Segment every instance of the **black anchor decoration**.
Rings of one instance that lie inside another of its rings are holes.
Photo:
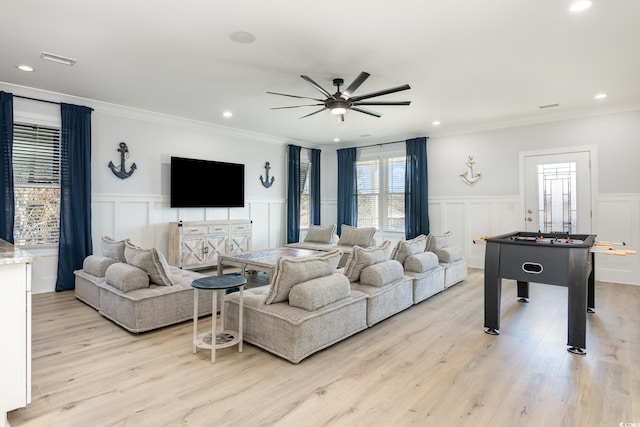
[[[115,176],[123,180],[131,176],[137,168],[135,162],[131,164],[130,171],[126,173],[125,160],[130,157],[128,146],[125,142],[120,142],[117,151],[120,152],[120,166],[118,167],[115,166],[111,160],[108,165],[111,169]]]
[[[270,188],[273,183],[275,178],[273,176],[269,181],[269,170],[271,169],[270,164],[269,162],[266,162],[264,168],[265,166],[266,174],[266,178],[265,180],[261,174],[260,179],[260,180],[262,184],[265,188]]]

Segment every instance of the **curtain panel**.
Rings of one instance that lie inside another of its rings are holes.
[[[300,183],[300,156],[301,146],[288,145],[288,171],[287,202],[287,243],[295,243],[299,241],[300,229],[301,192]]]
[[[357,226],[357,192],[356,169],[357,152],[355,147],[353,148],[341,149],[337,150],[338,162],[338,182],[337,213],[337,231],[340,236],[341,233],[341,226],[344,224],[352,226]]]
[[[1,193],[0,198],[0,238],[10,243],[14,243],[14,234],[13,236],[15,211],[14,192],[13,169],[12,162],[13,140],[13,94],[0,91],[0,189]]]
[[[320,161],[321,150],[317,149],[311,149],[311,168],[310,191],[310,224],[315,225],[321,225],[321,205],[320,180],[321,176],[320,169]]]
[[[82,268],[84,258],[92,253],[91,220],[91,108],[61,103],[61,177],[60,230],[56,291],[61,291],[74,289],[74,271]]]
[[[429,231],[428,200],[427,163],[426,137],[412,139],[406,140],[405,195],[405,235],[407,239],[411,239],[421,234],[428,235]]]

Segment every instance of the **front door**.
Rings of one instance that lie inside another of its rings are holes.
[[[525,230],[532,232],[564,232],[584,234],[590,234],[592,230],[592,195],[591,150],[570,151],[565,152],[543,153],[524,153],[524,208]]]

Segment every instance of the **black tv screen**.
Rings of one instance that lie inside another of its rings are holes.
[[[171,208],[198,208],[215,207],[219,208],[244,207],[244,164],[229,163],[177,157],[171,157],[171,171],[170,204]]]

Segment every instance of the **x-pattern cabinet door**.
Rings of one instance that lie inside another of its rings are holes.
[[[182,243],[182,266],[198,265],[203,263],[205,259],[205,241],[202,237],[196,238],[188,238],[184,237]]]
[[[229,250],[230,253],[234,254],[246,252],[250,249],[250,236],[246,234],[241,235],[234,235],[230,237],[232,241]]]
[[[212,236],[207,236],[207,252],[205,255],[205,263],[212,263],[217,260],[218,254],[226,254],[228,245],[228,240],[227,236],[221,235],[216,235]]]

